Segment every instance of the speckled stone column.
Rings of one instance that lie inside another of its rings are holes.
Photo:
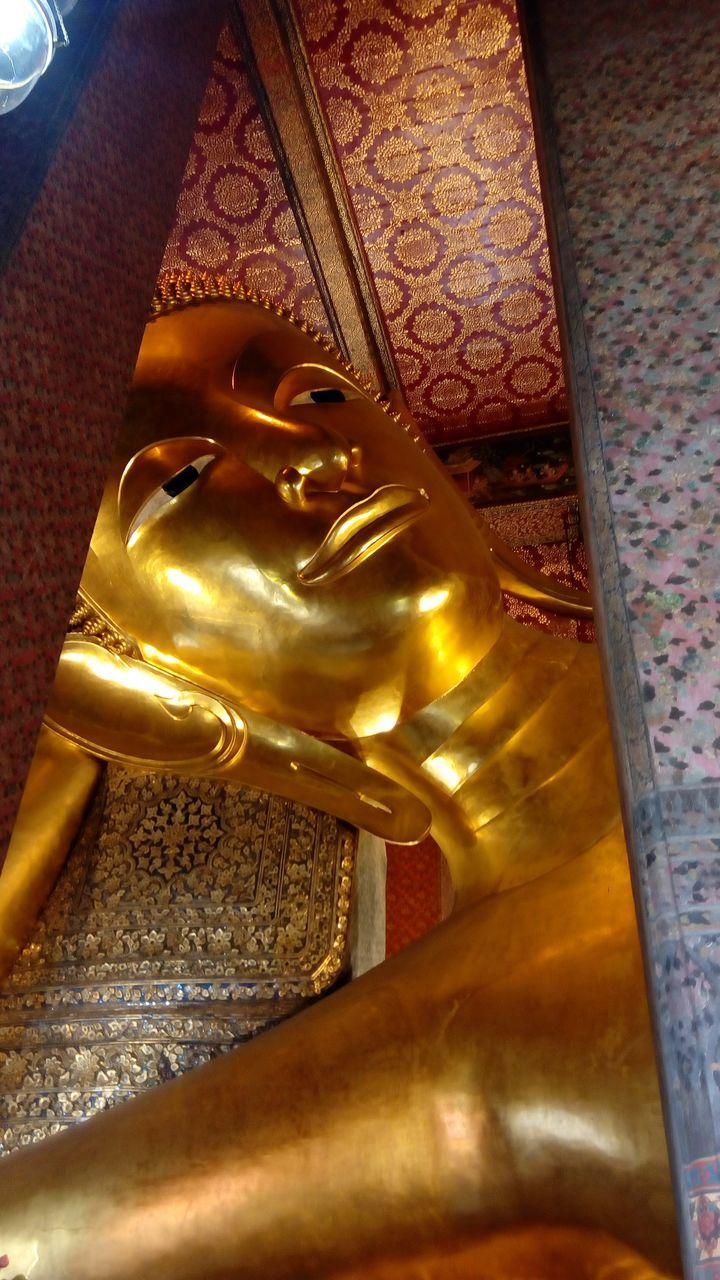
[[[720,23],[716,0],[575,0],[527,0],[526,33],[568,349],[588,533],[600,603],[598,607],[637,899],[662,1066],[668,1129],[680,1211],[686,1276],[720,1278],[720,647],[719,608],[720,373],[718,366],[720,229],[720,119],[717,108]]]

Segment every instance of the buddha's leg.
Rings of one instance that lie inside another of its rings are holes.
[[[41,730],[7,855],[0,877],[0,977],[7,973],[20,950],[29,937],[38,915],[53,886],[78,831],[84,814],[99,779],[102,767],[99,762],[43,725]]]
[[[520,889],[467,908],[416,945],[291,1021],[201,1069],[59,1137],[0,1163],[0,1252],[10,1257],[10,1274],[31,1274],[34,1280],[117,1280],[152,1275],[154,1280],[226,1280],[230,1277],[314,1278],[480,1240],[489,1232],[531,1223],[602,1229],[668,1269],[676,1266],[674,1225],[657,1086],[622,842],[609,840],[574,862]]]

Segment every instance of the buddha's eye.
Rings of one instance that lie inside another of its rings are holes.
[[[310,404],[334,404],[343,403],[350,400],[362,398],[362,393],[354,391],[350,388],[328,387],[305,391],[298,394],[291,399],[288,407]]]
[[[193,485],[207,466],[216,459],[214,454],[206,454],[194,460],[169,477],[140,507],[131,524],[126,537],[126,545],[129,547],[135,539],[141,527],[175,501]]]
[[[202,459],[198,459],[195,463],[189,464],[174,475],[162,486],[162,490],[168,497],[173,498],[178,496],[197,480],[199,476],[201,467]]]

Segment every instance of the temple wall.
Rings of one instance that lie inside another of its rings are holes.
[[[564,321],[572,362],[570,389],[576,410],[594,576],[603,596],[598,626],[605,657],[648,973],[663,1065],[667,1117],[684,1235],[687,1276],[720,1277],[720,991],[720,768],[718,628],[718,491],[720,384],[717,349],[720,314],[717,287],[720,132],[716,103],[720,28],[713,0],[681,6],[671,0],[577,3],[571,17],[559,0],[526,5],[528,45],[535,74],[536,110],[552,208]]]

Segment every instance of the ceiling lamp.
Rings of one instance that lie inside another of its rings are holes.
[[[55,0],[0,0],[0,114],[11,111],[23,101],[50,64],[56,48],[67,45],[68,40],[60,9],[67,11],[73,4],[60,4]]]

